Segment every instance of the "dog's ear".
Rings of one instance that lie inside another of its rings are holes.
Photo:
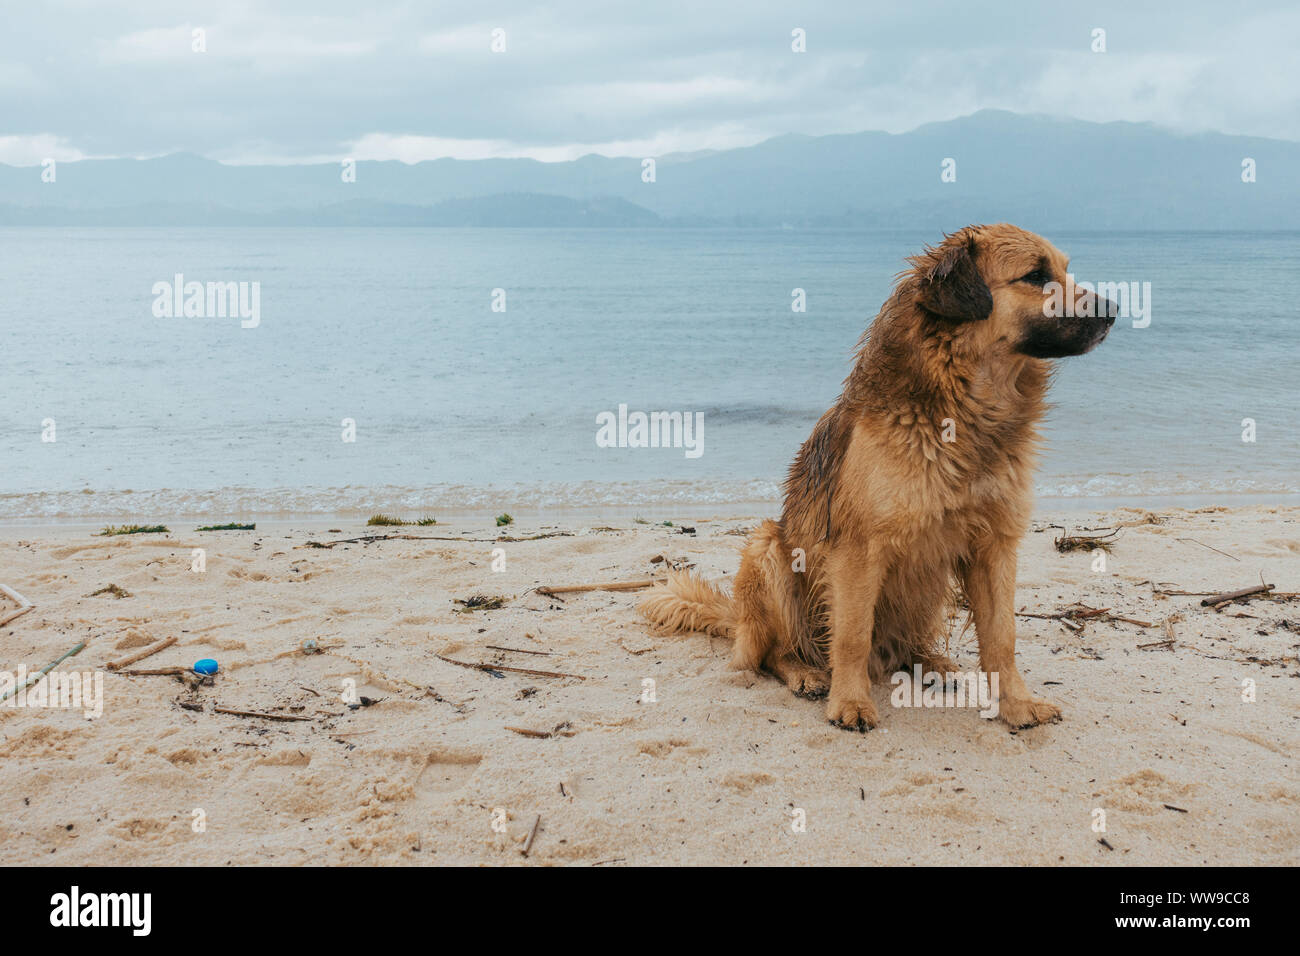
[[[988,319],[993,307],[992,296],[975,262],[975,238],[968,238],[964,241],[947,242],[916,260],[920,305],[929,311],[948,320],[959,322]]]

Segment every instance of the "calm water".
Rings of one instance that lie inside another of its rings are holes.
[[[794,451],[838,391],[859,334],[887,295],[904,256],[937,236],[894,232],[712,230],[686,231],[367,229],[0,229],[0,519],[200,513],[215,517],[375,509],[456,510],[503,506],[652,505],[771,497]],[[1151,327],[1137,330],[1124,318],[1095,354],[1061,363],[1039,494],[1087,497],[1300,493],[1300,427],[1296,410],[1300,333],[1295,293],[1300,233],[1051,235],[1071,256],[1078,279],[1151,282]],[[704,413],[703,455],[690,460],[681,449],[603,449],[596,446],[596,414],[629,408]],[[238,318],[155,318],[152,287],[178,273],[190,280],[260,282],[260,326],[243,330]],[[791,313],[791,289],[806,289],[808,312]],[[1255,419],[1258,441],[1242,442],[1242,418]],[[356,421],[356,442],[341,441],[343,418]],[[490,310],[496,288],[506,290],[506,312]],[[56,441],[41,441],[45,419],[53,419]]]

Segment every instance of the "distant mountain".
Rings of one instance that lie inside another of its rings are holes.
[[[0,224],[529,225],[823,225],[948,228],[965,222],[1010,220],[1040,229],[1290,229],[1300,221],[1300,143],[1216,134],[1177,134],[1148,124],[1083,122],[986,110],[957,120],[928,124],[901,135],[873,132],[826,136],[784,135],[748,148],[676,154],[658,159],[654,183],[643,182],[641,159],[591,156],[557,164],[524,159],[358,162],[355,182],[344,183],[337,163],[296,166],[228,166],[185,153],[152,160],[96,160],[58,164],[56,183],[42,183],[40,167],[0,167]],[[955,159],[956,182],[941,182],[941,163]],[[1257,182],[1242,182],[1242,162],[1255,160]]]
[[[0,203],[0,225],[180,226],[185,225],[231,226],[244,225],[305,226],[445,226],[478,227],[628,227],[661,225],[658,215],[624,200],[608,197],[586,200],[550,195],[511,193],[467,199],[450,199],[428,206],[394,204],[360,199],[297,208],[285,207],[267,213],[210,203],[182,202],[139,203],[125,206],[23,206]]]

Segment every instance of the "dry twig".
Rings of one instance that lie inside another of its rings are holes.
[[[1214,606],[1235,601],[1240,599],[1266,595],[1274,589],[1276,585],[1262,584],[1227,592],[1214,594],[1205,598],[1200,602],[1201,606],[1206,607]]]
[[[0,591],[20,606],[0,618],[0,626],[4,626],[24,614],[32,610],[35,606],[19,593],[6,585],[0,583]]]
[[[523,856],[527,857],[532,847],[538,831],[540,823],[540,813],[535,818],[527,838],[522,849]]]
[[[117,670],[144,659],[153,655],[177,643],[178,637],[171,636],[134,654],[117,661],[107,663],[105,667],[110,670]]]
[[[314,717],[306,716],[244,711],[215,705],[214,712],[218,713],[245,717],[260,718],[285,721],[313,721]]]
[[[565,673],[545,671],[494,664],[465,662],[452,659],[439,654],[434,655],[445,662],[470,669],[474,669],[487,672],[502,671],[526,674],[536,676],[558,678],[571,678],[581,680],[586,680],[584,676]]]
[[[638,581],[600,583],[560,586],[540,586],[534,589],[538,593],[553,596],[560,594],[583,592],[596,590],[611,591],[620,591],[637,590],[653,586],[657,581],[653,579],[646,579]]]

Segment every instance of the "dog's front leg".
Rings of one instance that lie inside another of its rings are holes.
[[[871,694],[869,669],[875,608],[884,576],[884,558],[869,547],[851,548],[842,545],[833,549],[828,559],[829,613],[829,653],[831,668],[831,682],[826,713],[828,721],[842,728],[861,731],[869,730],[877,724],[878,716]]]
[[[995,674],[998,681],[998,716],[1014,729],[1061,719],[1061,711],[1049,701],[1031,696],[1015,664],[1015,622],[1014,613],[1017,539],[997,535],[977,542],[963,574],[963,582],[973,614],[980,654],[981,668],[991,682]]]

